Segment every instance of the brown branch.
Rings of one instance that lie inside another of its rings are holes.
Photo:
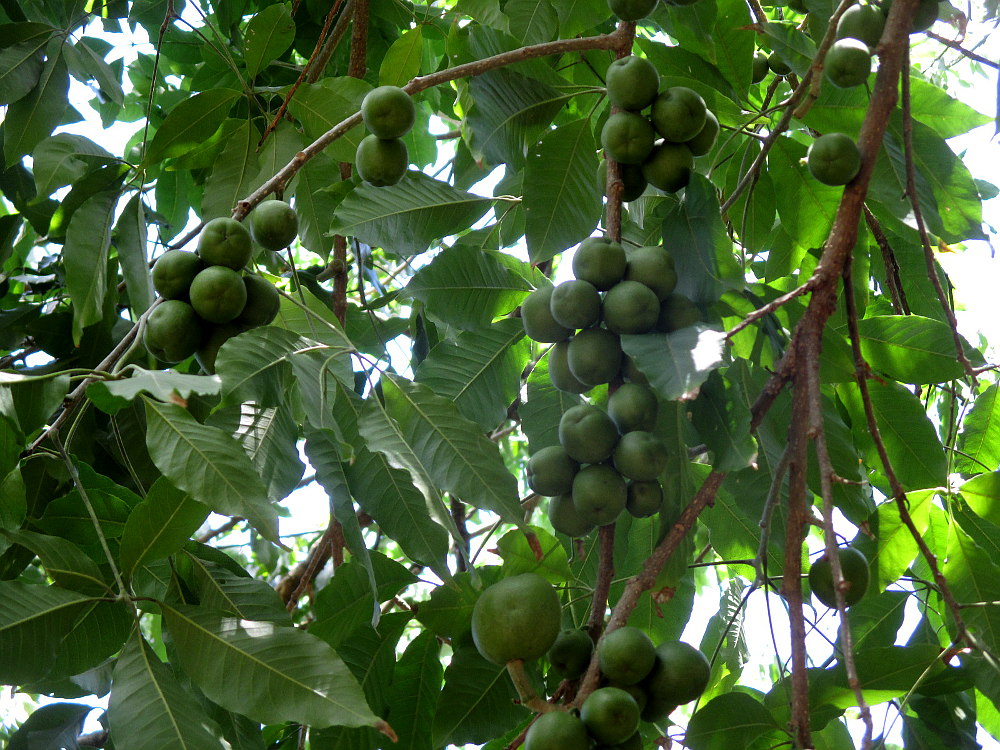
[[[616,242],[621,242],[622,222],[622,207],[624,188],[621,172],[621,165],[611,158],[607,158],[607,178],[605,191],[608,198],[606,206],[606,229],[607,237]],[[616,33],[622,34],[621,43],[614,48],[615,56],[619,59],[629,55],[634,40],[636,22],[620,22]],[[613,106],[611,110],[613,114],[621,110],[621,107]]]
[[[772,313],[787,303],[811,290],[811,279],[790,292],[780,296],[772,301],[748,314],[742,321],[726,332],[726,338],[728,339],[754,322]]]
[[[195,538],[197,542],[204,544],[219,536],[228,532],[235,528],[244,519],[240,517],[234,517],[217,528],[210,529]]]
[[[837,38],[837,28],[840,18],[848,8],[855,4],[856,0],[842,0],[830,17],[825,34],[818,47],[806,78],[810,79],[807,97],[795,109],[794,116],[801,120],[819,97],[823,79],[823,71],[826,54]]]
[[[886,272],[886,284],[893,307],[897,314],[910,314],[910,310],[901,279],[898,262],[886,235],[877,219],[866,204],[863,208],[866,223],[881,251]]]
[[[307,77],[307,82],[314,83],[320,78],[334,52],[341,42],[351,20],[353,7],[355,0],[347,0],[345,5],[331,36],[326,41],[323,47]]]
[[[931,31],[925,31],[926,36],[942,44],[959,52],[965,57],[985,65],[994,69],[1000,69],[1000,65],[997,61],[986,58],[964,47],[956,41],[948,39]]]
[[[287,577],[280,581],[276,587],[289,612],[294,610],[300,598],[329,559],[333,557],[334,567],[338,567],[343,561],[344,538],[341,524],[331,514],[331,520],[323,535],[310,552],[306,560],[299,564]]]
[[[614,576],[614,562],[613,557],[614,551],[615,523],[600,527],[598,534],[599,554],[598,572],[594,590],[592,595],[591,608],[587,629],[592,640],[596,643],[599,639],[604,629],[604,619],[612,580]]]

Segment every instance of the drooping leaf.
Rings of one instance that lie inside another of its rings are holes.
[[[768,156],[767,163],[770,176],[775,185],[781,185],[781,191],[777,206],[778,215],[783,227],[800,247],[808,249],[822,246],[831,226],[843,189],[825,185],[812,177],[799,161],[805,157],[806,147],[788,138],[778,138]]]
[[[406,30],[387,50],[382,60],[379,71],[379,81],[381,85],[391,85],[401,87],[420,73],[421,62],[424,48],[423,27],[418,25],[416,28]]]
[[[946,323],[914,315],[901,316],[874,316],[858,321],[862,352],[866,359],[873,367],[902,382],[918,384],[943,382],[960,377],[964,374],[964,368],[956,359],[955,344],[950,328]],[[973,351],[963,339],[963,347],[974,364],[982,360],[977,353]]]
[[[30,153],[39,142],[50,135],[61,120],[68,103],[69,78],[65,61],[58,51],[47,59],[37,84],[30,93],[9,105],[5,120],[5,130],[3,146],[5,162],[9,165],[17,161],[24,155]]]
[[[42,534],[25,529],[20,529],[15,531],[2,532],[9,540],[30,550],[39,557],[47,573],[59,587],[91,595],[109,594],[108,582],[95,562],[78,546],[68,539]]]
[[[527,401],[518,407],[522,428],[528,438],[530,450],[534,453],[546,447],[559,444],[558,425],[563,413],[573,406],[581,403],[581,396],[556,389],[552,384],[548,372],[548,356],[537,361],[527,380]]]
[[[119,549],[119,560],[123,572],[127,577],[138,567],[149,561],[169,556],[178,550],[208,517],[209,508],[177,488],[164,478],[160,478],[150,488],[144,500],[131,511],[122,533]]]
[[[3,24],[0,28],[0,93],[0,105],[6,105],[17,101],[26,95],[36,86],[44,67],[44,49],[56,29],[46,24],[31,22]]]
[[[0,373],[0,409],[25,436],[29,435],[50,422],[69,390],[70,381],[67,374],[44,377],[27,376],[13,373]]]
[[[251,193],[261,169],[257,149],[260,133],[251,121],[241,123],[235,132],[231,135],[207,177],[201,207],[202,218],[206,221],[221,216],[229,216],[238,201]]]
[[[749,694],[732,692],[717,696],[698,710],[689,723],[684,742],[694,750],[705,750],[717,746],[713,743],[725,742],[728,747],[743,748],[751,747],[756,739],[779,730],[779,724],[763,704]]]
[[[283,2],[263,8],[248,22],[244,42],[244,59],[246,63],[248,75],[253,79],[268,65],[288,49],[295,37],[295,23],[292,17],[290,7]]]
[[[84,328],[100,321],[103,317],[104,297],[107,291],[107,269],[112,227],[119,195],[118,191],[104,191],[86,199],[73,214],[69,221],[63,255],[66,271],[66,288],[73,302],[73,333],[74,343],[79,344]]]
[[[68,748],[77,746],[77,738],[82,732],[84,721],[87,715],[95,709],[91,706],[77,703],[57,702],[39,707],[22,723],[9,739],[6,750],[33,750],[44,747]]]
[[[550,0],[509,0],[504,7],[504,12],[509,20],[509,30],[512,35],[527,45],[536,44],[549,40],[558,20],[557,15]]]
[[[974,403],[962,422],[962,430],[959,434],[958,447],[960,451],[954,458],[957,471],[970,474],[1000,466],[1000,390],[1000,386],[995,384],[990,386],[977,396]]]
[[[567,551],[552,534],[540,527],[532,526],[529,532],[535,536],[530,542],[525,532],[521,530],[512,530],[498,540],[497,547],[500,557],[504,560],[503,569],[505,577],[527,573],[534,573],[542,576],[554,584],[558,584],[570,579],[572,575],[568,562]],[[536,555],[540,548],[541,558]]]
[[[433,633],[425,631],[410,642],[396,664],[394,678],[388,703],[392,706],[392,726],[399,738],[397,750],[432,750],[432,724],[439,698],[441,681],[444,669],[439,656],[440,644]]]
[[[201,607],[227,613],[243,620],[265,621],[284,626],[291,625],[290,617],[284,603],[274,588],[265,581],[235,573],[222,566],[199,557],[187,550],[182,553],[190,562],[190,575],[189,584],[196,595]]]
[[[154,294],[147,253],[147,229],[144,205],[139,195],[135,195],[126,204],[115,225],[114,242],[125,280],[130,307],[135,320],[147,310],[153,302]]]
[[[102,410],[110,414],[115,414],[140,395],[148,394],[160,400],[183,404],[194,394],[208,396],[219,394],[222,386],[221,378],[217,375],[193,375],[166,370],[146,370],[137,366],[129,366],[121,372],[130,376],[117,380],[98,381],[88,386],[87,396]]]
[[[712,465],[715,470],[725,472],[741,469],[749,465],[756,455],[757,447],[749,431],[750,411],[734,394],[735,389],[727,386],[727,381],[716,372],[711,373],[702,387],[698,397],[692,404],[692,417],[699,434],[712,452]]]
[[[152,138],[147,148],[144,160],[151,163],[155,163],[163,159],[181,156],[199,145],[222,125],[240,92],[224,88],[214,88],[196,94],[182,101],[171,110]]]

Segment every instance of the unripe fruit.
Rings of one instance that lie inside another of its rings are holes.
[[[280,308],[280,295],[276,288],[264,278],[254,275],[242,277],[247,293],[247,300],[243,309],[234,322],[248,328],[258,327],[270,324],[276,317]]]
[[[792,73],[792,69],[782,58],[777,51],[772,51],[767,58],[769,67],[773,73],[779,76],[786,76]]]
[[[298,220],[295,212],[286,201],[272,199],[264,201],[255,208],[249,215],[251,235],[258,244],[271,251],[278,251],[288,246],[296,237],[298,230]]]
[[[200,272],[191,283],[190,292],[191,304],[197,314],[209,322],[220,324],[235,320],[243,310],[247,301],[247,289],[240,274],[231,268],[219,265],[212,265]]]
[[[659,313],[659,302],[655,293],[647,286],[637,281],[624,280],[611,288],[606,294],[602,304],[602,316],[605,324],[610,331],[621,334],[640,334],[649,332],[655,326]]]
[[[568,361],[568,352],[569,342],[558,342],[550,349],[548,357],[548,369],[550,380],[555,388],[568,393],[581,394],[591,389],[590,385],[580,382],[571,372]]]
[[[705,124],[696,136],[685,143],[694,156],[702,156],[708,154],[714,146],[717,140],[720,130],[719,121],[711,110],[707,110]]]
[[[817,138],[809,147],[806,157],[807,167],[815,179],[824,184],[834,186],[845,185],[854,179],[860,169],[861,161],[859,149],[852,138],[842,133],[828,133]]]
[[[871,72],[872,58],[869,48],[866,44],[856,39],[848,38],[836,41],[830,48],[825,59],[824,74],[829,81],[839,88],[848,88],[861,85],[866,82]]]
[[[694,164],[694,159],[690,150],[682,143],[664,142],[654,147],[647,159],[642,164],[643,175],[648,183],[666,192],[676,192],[688,184]]]
[[[587,281],[600,291],[606,291],[623,279],[626,268],[626,256],[623,248],[619,243],[603,238],[591,237],[582,241],[573,256],[572,267],[575,279]]]
[[[530,488],[540,495],[553,496],[569,493],[572,488],[573,479],[579,468],[579,464],[567,455],[562,446],[548,446],[534,453],[527,463],[527,481]]]
[[[680,294],[671,294],[662,301],[660,307],[660,313],[655,330],[662,332],[670,333],[693,325],[701,320],[700,312],[695,304],[685,296]]]
[[[849,607],[859,602],[864,596],[867,590],[870,576],[868,560],[860,551],[853,547],[840,547],[837,551],[843,577],[848,586],[844,592],[845,605]],[[821,558],[811,565],[808,576],[812,592],[820,602],[831,608],[836,608],[836,598],[832,567],[832,563],[825,553]]]
[[[601,672],[611,681],[627,685],[634,685],[646,677],[654,665],[656,657],[655,647],[648,635],[637,627],[623,626],[604,635],[598,643],[597,650]]]
[[[411,129],[415,121],[415,106],[411,97],[399,87],[388,85],[375,88],[364,97],[361,106],[362,117],[368,130],[380,139],[401,138]]]
[[[501,665],[515,659],[531,660],[543,656],[553,644],[560,630],[561,608],[557,592],[549,582],[535,573],[526,573],[504,579],[486,588],[477,600],[472,612],[472,635],[476,648],[485,659]]]
[[[938,18],[939,14],[939,4],[938,0],[919,0],[910,30],[911,34],[926,30],[931,27]],[[881,10],[887,17],[892,6],[892,0],[883,0]]]
[[[207,222],[200,233],[197,250],[199,256],[206,266],[218,265],[240,270],[248,263],[252,255],[252,242],[250,233],[244,225],[228,217],[218,217]]]
[[[658,300],[663,300],[673,292],[678,279],[675,267],[673,256],[661,246],[645,246],[628,251],[625,279],[639,282],[650,288],[655,294]]]
[[[523,744],[524,750],[590,750],[591,739],[583,722],[576,714],[568,711],[555,710],[541,714],[528,729]]]
[[[152,279],[154,288],[165,299],[187,300],[189,295],[189,289],[192,279],[205,267],[202,259],[194,253],[178,249],[167,251],[157,258],[152,270]]]
[[[575,679],[583,675],[590,662],[594,646],[593,642],[588,634],[583,630],[576,628],[562,630],[553,645],[545,655],[555,672],[565,679]]]
[[[702,694],[707,687],[711,676],[711,668],[708,660],[701,651],[681,641],[668,641],[658,645],[656,649],[656,663],[648,676],[642,683],[652,703],[663,705],[679,705],[690,702]]]
[[[599,321],[600,309],[600,297],[598,291],[591,283],[581,280],[569,280],[558,285],[554,288],[550,301],[550,309],[552,316],[559,324],[571,329],[580,329],[587,328]]]
[[[627,486],[626,510],[635,518],[644,518],[654,515],[660,511],[663,505],[663,488],[658,481],[630,481]]]
[[[567,410],[561,417],[558,430],[560,443],[570,457],[581,463],[597,463],[605,460],[611,456],[619,439],[617,429],[607,414],[598,407],[588,404],[579,404]]]
[[[676,86],[667,89],[659,95],[653,103],[651,113],[651,120],[656,132],[668,141],[676,143],[682,143],[696,137],[704,126],[707,115],[707,107],[702,97],[691,88]]]
[[[368,135],[359,143],[356,153],[355,165],[360,178],[377,187],[391,186],[399,182],[405,174],[409,165],[408,151],[405,143],[397,138],[381,139],[374,135]]]
[[[571,494],[566,494],[553,497],[549,500],[548,515],[550,523],[555,531],[571,538],[582,538],[594,530],[595,524],[586,519],[575,506]]]
[[[630,431],[621,436],[613,455],[614,466],[623,476],[636,481],[654,481],[665,468],[668,460],[668,451],[662,440],[650,432],[644,431]]]
[[[764,52],[757,50],[754,54],[752,62],[751,84],[757,84],[764,80],[770,69],[768,63],[768,57]]]
[[[659,75],[655,67],[648,59],[630,55],[613,61],[607,70],[606,81],[608,97],[612,104],[627,110],[637,111],[648,107],[657,96],[659,85]]]
[[[621,434],[637,430],[652,431],[656,424],[658,405],[658,401],[654,392],[646,386],[634,383],[624,383],[609,398],[607,405],[607,412]]]
[[[615,16],[624,21],[637,21],[647,16],[656,6],[658,0],[608,0],[608,4],[610,9]]]
[[[630,694],[619,688],[610,687],[596,689],[584,702],[580,711],[581,718],[591,736],[599,743],[607,745],[614,745],[625,741],[637,731],[640,718],[640,712],[637,704]]]
[[[620,176],[623,187],[622,200],[628,202],[635,200],[643,195],[648,184],[643,174],[641,164],[619,164]],[[598,168],[598,183],[602,192],[607,196],[608,168],[607,160],[602,159]]]
[[[622,371],[622,375],[626,382],[631,383],[648,386],[649,384],[649,379],[646,374],[639,369],[633,358],[627,355],[623,358]]]
[[[626,506],[627,496],[627,488],[624,479],[614,468],[606,464],[593,464],[582,468],[574,478],[572,496],[574,505],[581,517],[597,526],[601,526],[614,522]]]
[[[569,343],[568,352],[568,365],[573,375],[581,382],[592,386],[610,382],[618,374],[623,355],[618,335],[604,328],[590,328],[579,332]]]
[[[653,149],[655,138],[653,127],[647,118],[636,113],[623,111],[610,115],[601,131],[601,143],[608,157],[624,164],[638,164],[644,161]]]
[[[558,323],[552,316],[550,305],[553,289],[549,287],[540,287],[529,294],[521,304],[521,318],[526,335],[534,341],[544,343],[554,343],[566,340],[573,334],[573,330]]]
[[[197,361],[205,372],[213,375],[216,371],[216,362],[220,349],[228,340],[245,331],[245,327],[234,322],[218,325],[212,325],[195,354]]]
[[[838,39],[851,38],[859,40],[866,44],[869,48],[874,49],[879,43],[885,24],[885,16],[877,6],[857,4],[847,9],[841,17],[837,27],[837,35]]]
[[[143,335],[143,342],[149,352],[162,361],[170,363],[178,362],[187,358],[194,354],[201,342],[203,322],[199,319],[191,305],[179,300],[165,300],[153,309],[147,318]]]

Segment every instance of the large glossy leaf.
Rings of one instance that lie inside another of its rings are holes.
[[[47,59],[37,84],[31,92],[9,106],[5,120],[5,130],[3,146],[5,162],[10,165],[32,150],[41,140],[49,136],[61,120],[68,103],[69,78],[66,63],[61,55],[57,52]]]
[[[649,378],[651,387],[664,399],[691,398],[712,371],[721,365],[725,335],[700,324],[668,334],[625,335],[621,337],[622,347],[626,354],[633,358],[638,368]]]
[[[193,592],[197,595],[199,605],[203,608],[224,612],[244,620],[266,621],[283,626],[291,625],[290,615],[277,592],[265,581],[243,575],[239,575],[219,564],[213,563],[186,550],[181,554],[190,562],[188,582]]]
[[[85,718],[95,708],[84,704],[60,702],[42,706],[34,711],[18,728],[9,739],[6,750],[36,750],[43,747],[72,748],[78,747],[77,740],[82,731]]]
[[[110,162],[114,157],[104,149],[89,139],[79,135],[60,133],[43,140],[37,146],[33,154],[33,172],[38,194],[43,197],[51,194],[56,188],[73,183],[97,165]]]
[[[216,363],[216,371],[222,379],[222,396],[224,404],[237,404],[252,400],[265,408],[282,404],[293,370],[288,360],[295,352],[316,347],[316,343],[303,339],[291,332],[274,326],[266,326],[248,331],[226,341],[220,349]]]
[[[36,86],[44,67],[43,50],[56,30],[46,24],[30,22],[5,24],[0,27],[0,106],[15,102],[26,95]]]
[[[711,451],[712,465],[715,470],[725,472],[741,469],[749,465],[756,455],[757,447],[749,431],[750,419],[750,410],[735,394],[736,389],[731,386],[716,372],[712,372],[702,387],[698,397],[692,405],[692,420],[700,435]]]
[[[763,704],[750,695],[743,693],[727,693],[714,698],[696,712],[689,723],[684,743],[694,750],[706,750],[717,746],[713,743],[725,742],[727,747],[744,748],[752,746],[756,739],[780,729],[779,724]]]
[[[403,86],[411,79],[420,73],[421,62],[423,54],[424,42],[422,25],[407,30],[390,46],[382,60],[379,71],[379,81],[381,85]]]
[[[240,620],[209,610],[178,605],[164,608],[164,618],[174,643],[180,665],[198,687],[215,703],[264,723],[292,721],[317,727],[374,725],[378,720],[369,708],[359,685],[337,654],[323,641],[298,628],[276,626],[272,623]]]
[[[974,403],[962,423],[962,430],[959,435],[958,447],[961,452],[956,455],[954,460],[958,471],[969,474],[992,469],[1000,465],[1000,397],[1000,386],[995,384],[990,386],[977,396]]]
[[[871,577],[877,587],[876,591],[882,591],[891,583],[895,582],[907,569],[919,553],[917,543],[909,529],[900,518],[898,507],[894,501],[882,503],[877,509],[878,527],[877,554],[869,559]],[[928,491],[915,491],[907,494],[908,509],[918,533],[925,533],[929,523],[929,512],[935,493]]]
[[[127,289],[129,304],[135,320],[150,307],[155,296],[149,266],[147,243],[147,226],[144,206],[139,195],[135,195],[126,204],[115,225],[114,240]]]
[[[443,668],[440,658],[440,644],[433,632],[425,631],[412,640],[397,662],[389,700],[392,710],[392,725],[399,738],[397,750],[432,750],[432,723],[439,699]]]
[[[956,360],[955,343],[950,328],[946,323],[914,315],[901,316],[874,316],[858,321],[862,354],[874,368],[899,381],[916,384],[937,383],[959,378],[964,375],[964,367]],[[962,338],[964,350],[975,364],[982,359]]]
[[[30,550],[39,557],[47,573],[59,587],[92,595],[106,595],[110,593],[109,585],[96,563],[77,545],[68,539],[42,534],[25,529],[20,529],[16,531],[2,532],[9,540]]]
[[[61,405],[69,389],[70,382],[67,374],[39,377],[9,373],[0,373],[0,409],[24,435],[30,435],[36,430],[49,423],[53,415]]]
[[[146,162],[154,163],[166,158],[178,157],[197,147],[222,125],[240,92],[224,88],[216,88],[198,93],[182,101],[171,110],[152,138],[144,158]]]
[[[111,229],[119,196],[118,190],[101,192],[85,200],[73,214],[69,221],[63,255],[66,272],[66,288],[73,302],[73,331],[74,343],[79,344],[84,328],[100,321],[103,317],[104,297],[107,291],[108,256],[111,240]]]
[[[59,640],[57,656],[50,670],[49,678],[67,678],[80,675],[105,663],[107,659],[120,650],[134,624],[135,610],[131,604],[123,600],[92,599],[85,602],[72,628]]]
[[[205,221],[221,216],[229,216],[238,201],[248,195],[252,191],[261,169],[257,149],[258,142],[261,135],[251,121],[244,121],[230,137],[208,175],[201,206],[202,217]]]
[[[825,185],[814,179],[799,161],[805,157],[806,147],[797,142],[783,137],[777,139],[768,156],[767,162],[770,176],[775,185],[781,186],[780,195],[777,205],[778,215],[784,228],[800,246],[807,249],[821,247],[830,229],[843,189]]]
[[[295,185],[295,208],[299,224],[299,240],[305,248],[324,258],[328,257],[333,245],[333,239],[327,234],[334,210],[339,202],[339,196],[329,188],[342,179],[339,167],[333,160],[323,154],[309,161],[297,175]],[[346,190],[349,183],[340,183]]]
[[[270,63],[285,52],[295,38],[295,26],[290,7],[282,2],[265,8],[255,15],[248,23],[244,40],[244,59],[246,63],[248,75],[253,78]]]
[[[123,574],[128,576],[139,566],[149,561],[164,558],[178,551],[208,516],[209,508],[161,477],[150,488],[144,500],[131,511],[122,533],[119,549],[119,559]]]
[[[372,86],[363,80],[345,76],[324,79],[316,83],[302,85],[289,105],[289,112],[301,122],[307,137],[314,139],[360,111],[361,102]],[[358,144],[366,133],[360,124],[332,143],[327,151],[335,160],[353,162]]]
[[[560,36],[569,37],[591,29],[607,19],[608,11],[607,3],[600,0],[563,0],[553,3],[559,18]]]

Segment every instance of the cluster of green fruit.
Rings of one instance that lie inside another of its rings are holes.
[[[869,563],[865,555],[854,547],[839,547],[837,551],[842,576],[847,585],[844,594],[845,606],[850,607],[859,602],[864,596],[868,588],[870,579]],[[831,608],[836,608],[836,590],[834,581],[832,563],[828,555],[824,553],[810,568],[808,578],[812,592],[821,603]]]
[[[610,382],[620,374],[631,380],[642,377],[622,352],[620,334],[642,334],[654,331],[669,332],[694,324],[699,318],[699,310],[687,297],[674,293],[677,277],[672,256],[662,246],[649,246],[626,250],[618,243],[602,238],[588,238],[582,242],[574,254],[572,265],[575,278],[552,287],[540,287],[527,296],[521,307],[522,322],[527,336],[537,342],[555,344],[549,354],[549,374],[553,385],[561,390],[574,393],[585,393],[595,386]]]
[[[296,236],[298,229],[297,215],[285,201],[270,200],[259,204],[250,216],[250,231],[239,221],[224,217],[213,219],[206,223],[200,234],[196,253],[178,249],[167,251],[156,260],[152,272],[153,285],[163,300],[149,313],[143,332],[143,341],[148,351],[163,362],[174,363],[195,355],[204,370],[214,372],[217,353],[227,339],[252,328],[269,324],[278,314],[280,296],[274,286],[260,276],[241,273],[252,257],[254,241],[268,250],[278,250],[288,245]]]
[[[389,85],[376,87],[364,97],[361,107],[362,118],[370,133],[360,142],[356,151],[355,166],[360,177],[371,184],[380,187],[394,185],[403,177],[409,166],[408,150],[401,138],[410,131],[415,121],[416,111],[412,98],[401,88]]]
[[[663,503],[663,489],[658,478],[665,468],[669,457],[666,445],[653,432],[657,416],[657,396],[647,386],[627,382],[609,397],[607,412],[592,404],[580,404],[569,409],[562,415],[558,429],[560,445],[543,447],[530,458],[527,468],[527,481],[533,492],[550,497],[548,516],[554,530],[574,539],[590,533],[595,527],[613,523],[623,510],[635,517],[644,518],[659,512]]]
[[[715,144],[719,133],[719,122],[698,93],[688,87],[674,86],[661,91],[658,71],[647,58],[628,56],[614,61],[609,67],[606,76],[606,86],[610,103],[622,109],[609,116],[601,132],[601,142],[607,157],[619,162],[624,186],[623,200],[630,201],[641,195],[648,184],[667,192],[675,192],[688,185],[695,157],[707,154]]]

